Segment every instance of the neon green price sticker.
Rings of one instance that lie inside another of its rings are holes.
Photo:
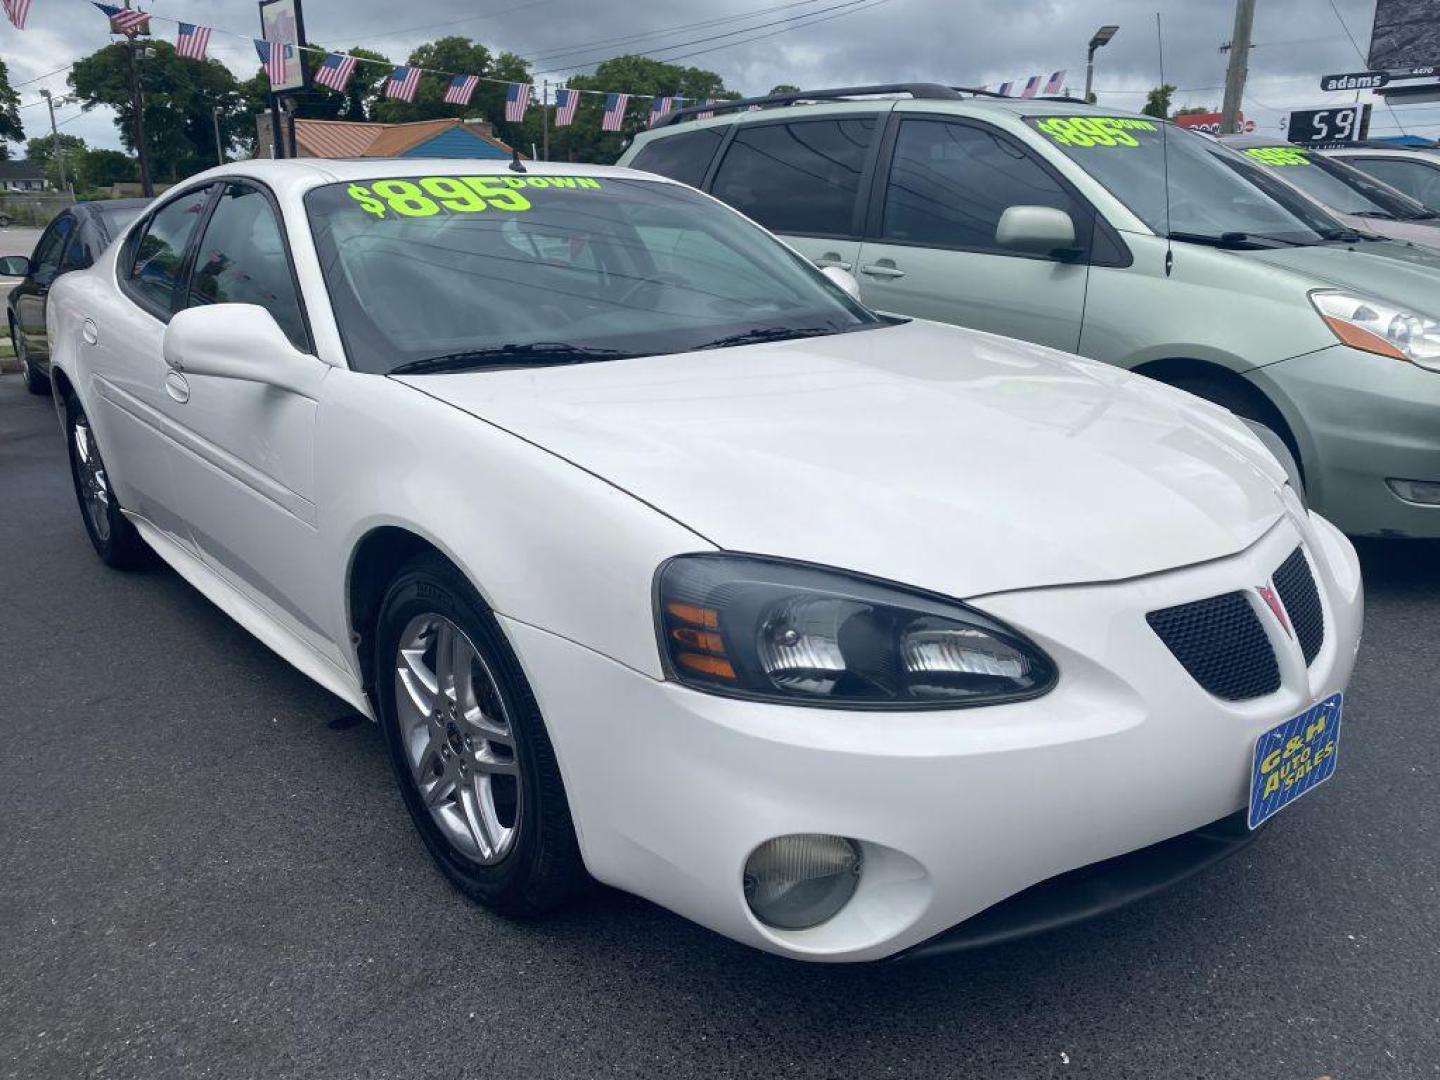
[[[522,191],[529,189],[602,190],[600,181],[587,177],[541,176],[432,176],[415,179],[384,179],[371,182],[368,186],[356,183],[348,186],[347,192],[363,211],[381,220],[391,213],[400,217],[428,217],[444,211],[464,213],[476,213],[491,210],[518,212],[529,210],[532,204]]]
[[[1154,132],[1158,129],[1154,122],[1130,118],[1112,117],[1077,116],[1073,117],[1051,117],[1036,122],[1036,127],[1055,142],[1064,146],[1083,148],[1135,148],[1141,144],[1130,132]]]
[[[1260,147],[1243,150],[1245,155],[1267,166],[1306,166],[1312,164],[1305,150],[1292,147]]]

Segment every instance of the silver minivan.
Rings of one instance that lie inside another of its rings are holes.
[[[1440,538],[1440,254],[1356,231],[1258,165],[1209,138],[1145,116],[1105,111],[1067,99],[1012,99],[927,83],[824,91],[723,103],[714,118],[696,118],[708,106],[682,111],[637,137],[620,162],[691,183],[761,222],[819,265],[854,272],[861,298],[876,309],[963,325],[1048,345],[1148,375],[1221,404],[1247,420],[1302,480],[1310,503],[1350,533]]]

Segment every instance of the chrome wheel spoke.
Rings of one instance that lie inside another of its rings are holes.
[[[468,636],[456,624],[436,613],[414,617],[401,637],[395,656],[396,696],[414,781],[433,822],[460,852],[487,865],[501,861],[513,847],[519,823],[521,780],[511,722],[493,673]]]

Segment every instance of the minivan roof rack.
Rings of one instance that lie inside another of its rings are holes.
[[[701,114],[793,104],[802,101],[821,101],[844,100],[864,96],[888,94],[908,94],[915,99],[944,100],[959,100],[965,95],[1003,100],[1020,100],[988,89],[927,83],[894,83],[800,91],[756,97],[701,103],[676,110],[657,123],[657,127],[667,126]],[[1073,97],[1061,96],[1038,96],[1028,100],[1068,103],[1083,105],[1089,103]]]
[[[707,104],[701,103],[677,110],[658,122],[657,127],[673,124],[702,112],[719,112],[768,106],[786,105],[801,101],[818,101],[841,100],[861,96],[905,93],[917,99],[958,100],[962,94],[954,88],[935,83],[893,83],[837,88],[821,89],[730,100],[720,100]]]

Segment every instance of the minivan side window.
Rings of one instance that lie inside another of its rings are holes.
[[[876,117],[866,116],[740,126],[714,178],[711,193],[775,232],[820,236],[847,236],[853,234],[853,215],[862,172],[877,129]]]
[[[133,260],[125,275],[125,284],[137,300],[161,318],[167,318],[173,307],[174,294],[183,268],[184,257],[192,235],[204,212],[212,188],[206,187],[188,193],[161,207],[143,227],[134,249]]]
[[[1430,210],[1440,210],[1440,169],[1420,161],[1386,158],[1341,158],[1348,164],[1354,164],[1382,182],[1394,187],[1422,203]]]
[[[311,348],[298,294],[278,221],[265,194],[253,186],[231,183],[225,187],[208,222],[190,279],[188,306],[219,303],[253,304],[267,309],[298,350],[308,352]]]
[[[66,215],[56,219],[41,238],[36,247],[32,260],[31,276],[37,284],[44,285],[49,284],[58,275],[63,250],[72,233],[74,225],[73,217]]]
[[[880,238],[891,242],[1010,255],[1019,253],[996,244],[995,233],[1002,213],[1011,206],[1036,204],[1070,212],[1079,238],[1087,235],[1088,214],[1040,163],[1019,145],[981,127],[944,121],[907,119],[899,125],[884,201]]]
[[[639,152],[630,167],[664,176],[683,183],[699,187],[727,128],[717,125],[658,138],[647,143]]]

